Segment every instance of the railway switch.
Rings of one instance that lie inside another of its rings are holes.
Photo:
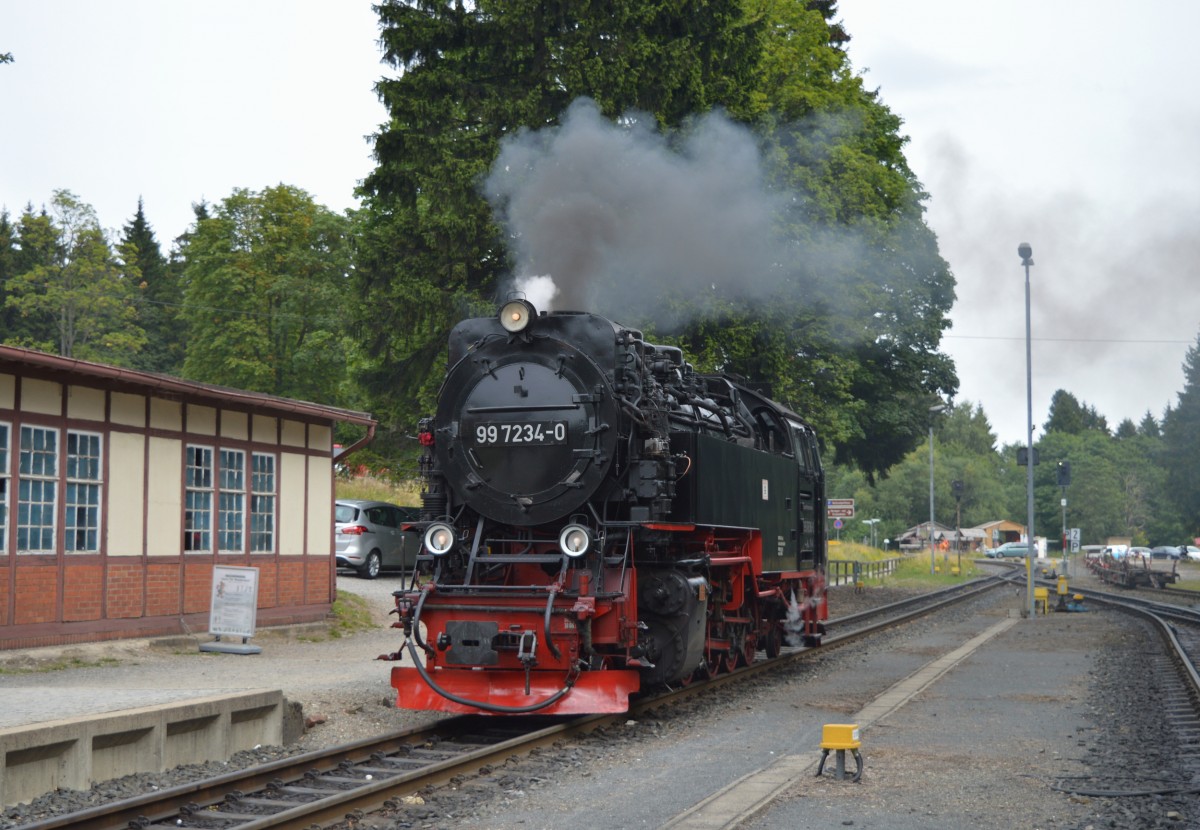
[[[830,751],[836,752],[835,761],[835,778],[842,781],[846,776],[845,755],[847,751],[851,752],[856,762],[856,769],[852,781],[860,782],[863,769],[863,760],[859,750],[861,743],[858,724],[824,724],[821,745],[822,755],[816,774],[817,778],[821,776]]]

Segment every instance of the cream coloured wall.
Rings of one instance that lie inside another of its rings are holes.
[[[309,456],[308,464],[308,552],[316,557],[328,557],[334,553],[334,476],[331,458]]]
[[[305,447],[305,427],[303,423],[284,419],[282,423],[282,443],[288,446],[301,447]]]
[[[320,425],[310,425],[309,430],[309,445],[310,449],[326,452],[332,452],[332,429],[328,427]]]
[[[182,550],[182,504],[183,472],[182,445],[178,439],[151,437],[149,444],[149,465],[145,504],[149,515],[146,550],[148,555],[178,555]]]
[[[61,384],[37,379],[24,378],[21,385],[21,403],[24,410],[41,414],[56,415],[61,415]]]
[[[211,436],[216,436],[216,409],[211,407],[187,404],[187,427],[189,432]]]
[[[182,429],[182,403],[175,401],[151,398],[151,428],[165,430],[178,431]]]
[[[115,392],[111,392],[111,422],[119,424],[137,427],[144,427],[146,420],[146,396]]]
[[[252,415],[252,437],[254,441],[263,443],[278,444],[278,420],[273,417],[258,415]]]
[[[280,555],[298,555],[304,553],[304,526],[305,492],[304,488],[305,472],[305,460],[303,456],[285,452],[280,454],[279,494],[279,520],[278,547]]]
[[[242,412],[223,410],[221,414],[221,436],[237,440],[249,440],[249,424],[247,414]]]
[[[11,409],[15,407],[15,376],[8,374],[0,374],[0,408],[4,408]]]
[[[333,485],[332,462],[329,457],[310,457],[308,459],[308,522],[307,552],[311,555],[331,557],[333,553],[333,528],[332,519]]]
[[[139,433],[112,432],[109,441],[110,454],[109,463],[107,528],[107,551],[110,556],[140,556],[143,551],[143,523],[145,476],[145,437]]]
[[[96,420],[103,420],[105,416],[105,394],[103,390],[84,386],[72,385],[68,387],[67,409],[68,417],[79,419]]]

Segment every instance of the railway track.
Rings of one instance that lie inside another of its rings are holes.
[[[628,713],[567,718],[506,718],[471,716],[448,718],[436,724],[293,757],[211,779],[24,825],[21,830],[84,830],[208,828],[212,830],[264,830],[268,828],[309,828],[341,822],[381,809],[398,808],[419,791],[451,780],[586,732],[617,724],[642,712],[781,668],[812,655],[815,649],[787,648],[776,659],[760,659],[751,665],[706,681],[641,697],[633,702]],[[1003,577],[992,577],[934,592],[831,621],[823,649],[843,645],[966,600],[1012,581]]]
[[[1104,605],[1146,621],[1157,635],[1162,644],[1162,651],[1154,656],[1153,666],[1160,679],[1163,698],[1153,701],[1174,734],[1179,736],[1180,749],[1174,760],[1178,763],[1173,772],[1186,779],[1197,780],[1200,776],[1200,669],[1200,609],[1143,597],[1086,589],[1078,589],[1087,602]],[[1189,593],[1174,589],[1171,594]]]

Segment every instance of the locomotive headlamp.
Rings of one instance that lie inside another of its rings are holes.
[[[574,558],[582,556],[588,552],[592,542],[591,532],[584,525],[572,524],[565,527],[561,533],[559,539],[560,549],[568,556]]]
[[[455,531],[450,525],[443,523],[435,523],[428,527],[424,536],[424,543],[427,550],[434,556],[443,556],[453,548],[455,541]]]
[[[515,299],[504,304],[500,310],[499,319],[503,328],[510,333],[518,333],[526,329],[531,321],[536,315],[536,310],[530,301],[522,299]]]

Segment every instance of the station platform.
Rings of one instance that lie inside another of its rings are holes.
[[[196,691],[75,686],[70,688],[32,686],[19,689],[0,689],[0,802],[5,806],[25,802],[54,789],[87,789],[92,783],[135,773],[161,771],[181,765],[230,758],[234,753],[261,745],[282,744],[285,707],[281,689],[242,690],[200,695]]]

